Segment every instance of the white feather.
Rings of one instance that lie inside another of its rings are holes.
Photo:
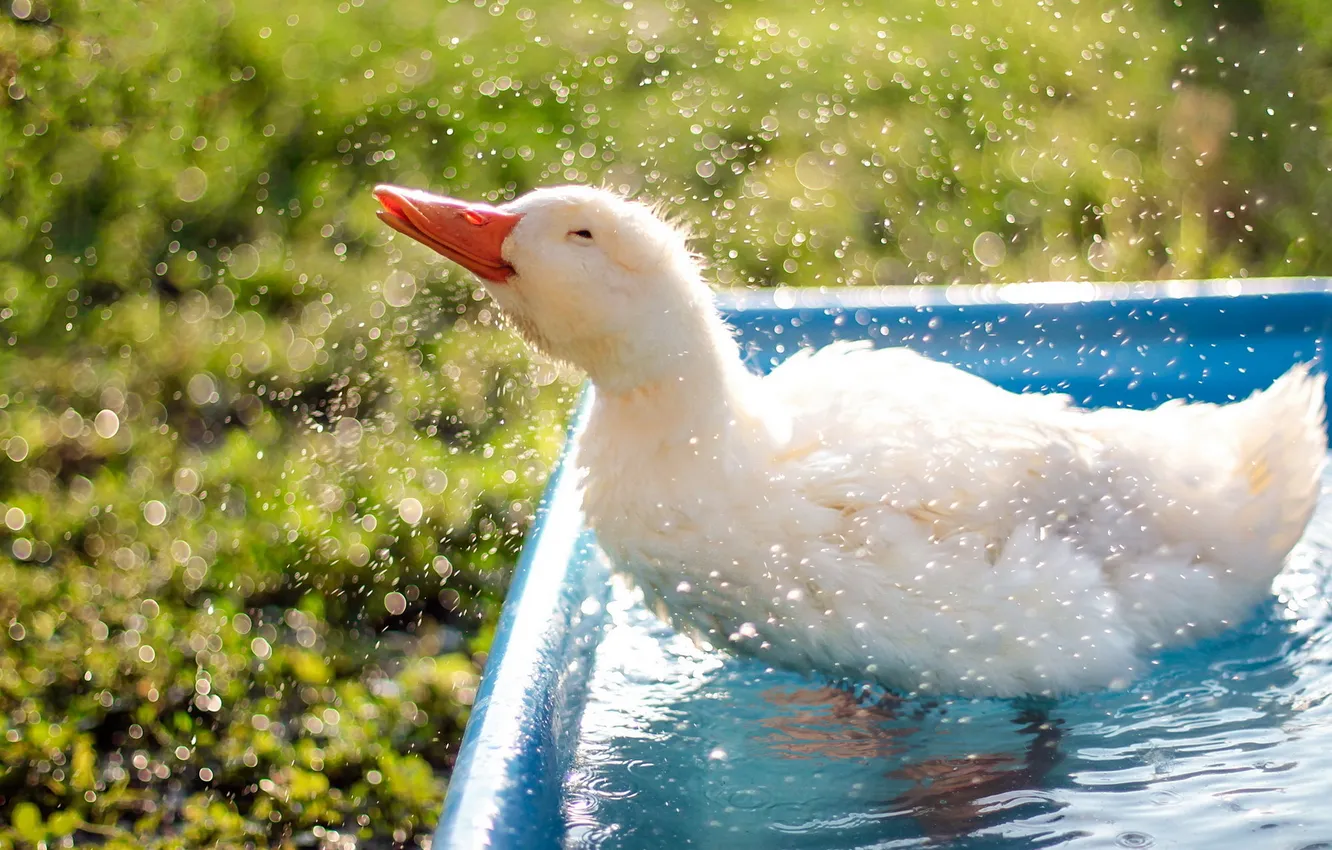
[[[677,234],[636,207],[593,189],[536,192],[509,206],[526,217],[505,248],[516,275],[496,299],[552,350],[587,370],[599,390],[578,457],[585,471],[584,512],[618,568],[637,582],[666,617],[710,644],[751,652],[780,664],[878,681],[907,689],[978,695],[1057,693],[1127,682],[1159,647],[1220,630],[1246,616],[1265,594],[1312,512],[1327,448],[1323,420],[1324,379],[1299,365],[1266,391],[1231,406],[1169,404],[1152,411],[1080,411],[1063,396],[1020,395],[906,350],[843,343],[793,357],[764,379],[748,374]],[[573,249],[543,250],[542,237],[590,221],[606,255],[579,253],[576,268],[557,259]],[[635,255],[665,257],[648,265],[624,262]],[[588,307],[561,313],[561,297]]]

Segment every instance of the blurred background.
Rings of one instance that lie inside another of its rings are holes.
[[[691,223],[719,286],[892,285],[1306,275],[1331,270],[1332,22],[1320,0],[893,0],[683,2],[679,0],[170,0],[0,0],[0,748],[0,847],[426,847],[513,563],[557,451],[580,377],[526,352],[457,269],[376,222],[370,187],[386,181],[499,202],[543,183],[594,182],[670,206]]]

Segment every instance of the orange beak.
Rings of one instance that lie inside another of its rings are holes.
[[[383,208],[377,214],[380,220],[399,232],[416,240],[466,268],[484,280],[503,284],[514,272],[513,268],[502,258],[503,243],[521,217],[484,204],[471,204],[422,191],[381,184],[373,192]]]

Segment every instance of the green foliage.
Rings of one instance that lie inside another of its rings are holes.
[[[388,181],[499,201],[542,182],[597,181],[679,205],[721,283],[806,284],[1107,279],[1326,272],[1332,243],[1318,236],[1332,209],[1329,190],[1332,30],[1314,0],[1164,1],[1132,7],[1059,0],[765,3],[369,0],[123,2],[6,0],[0,28],[0,540],[0,848],[104,843],[105,847],[384,846],[420,841],[433,825],[509,571],[556,450],[576,377],[523,351],[454,269],[378,224],[368,188]]]

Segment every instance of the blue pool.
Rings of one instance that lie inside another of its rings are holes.
[[[557,474],[515,580],[451,786],[436,847],[825,848],[940,846],[1332,847],[1332,614],[1327,603],[1332,572],[1332,497],[1326,500],[1267,603],[1245,625],[1211,641],[1157,658],[1152,674],[1123,689],[1048,702],[898,698],[879,690],[767,668],[756,661],[701,651],[648,614],[631,591],[608,579],[608,567],[580,523],[571,475]],[[745,295],[727,306],[757,370],[803,347],[863,336],[885,345],[910,345],[1018,390],[1062,390],[1086,405],[1150,406],[1174,397],[1225,401],[1265,385],[1296,361],[1320,359],[1332,324],[1332,295],[1325,280],[1103,287],[1076,285]]]
[[[1280,595],[1243,629],[1188,651],[1162,656],[1154,674],[1122,692],[1093,694],[1048,705],[1019,705],[997,700],[879,703],[879,694],[833,688],[799,675],[766,670],[756,663],[701,652],[663,627],[624,590],[612,591],[606,635],[598,649],[571,769],[564,780],[562,808],[568,847],[840,848],[921,846],[945,838],[960,846],[1040,846],[1283,847],[1332,846],[1332,705],[1332,624],[1327,605],[1332,556],[1332,501],[1279,584]]]

